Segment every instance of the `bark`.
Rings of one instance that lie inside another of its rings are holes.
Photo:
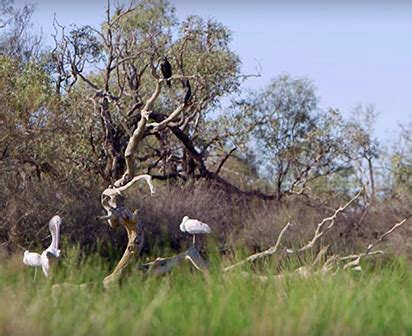
[[[123,225],[127,232],[128,239],[128,243],[122,257],[119,261],[112,273],[104,278],[103,283],[104,287],[108,288],[120,278],[123,272],[126,268],[128,264],[130,257],[134,254],[139,254],[143,246],[143,238],[138,241],[138,235],[143,236],[141,230],[138,226],[137,214],[125,219],[124,220]]]

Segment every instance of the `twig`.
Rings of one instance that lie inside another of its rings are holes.
[[[407,220],[407,218],[404,219],[396,224],[390,229],[382,235],[381,236],[377,241],[368,245],[367,250],[365,254],[365,256],[371,253],[372,248],[374,247],[383,241],[384,238],[392,233],[397,229],[403,225]]]

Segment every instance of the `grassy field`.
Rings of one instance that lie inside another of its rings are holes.
[[[173,273],[160,278],[145,278],[136,271],[130,274],[118,287],[106,292],[96,280],[103,278],[110,267],[97,257],[79,261],[74,252],[63,260],[52,278],[46,280],[38,270],[35,279],[33,269],[23,268],[18,257],[0,263],[0,335],[122,335],[126,334],[141,335],[343,335],[412,335],[412,274],[408,262],[398,259],[361,273],[340,272],[327,276],[313,275],[308,280],[292,274],[283,279],[262,283],[242,277],[239,273],[224,277],[219,273],[220,261],[212,262],[210,276],[206,277],[186,267],[180,268]],[[81,288],[68,284],[78,284],[93,281],[89,286]],[[67,283],[60,286],[52,286],[58,283]]]

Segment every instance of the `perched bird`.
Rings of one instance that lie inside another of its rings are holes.
[[[187,105],[191,100],[192,96],[192,92],[189,80],[187,80],[186,83],[186,91],[184,99],[184,105]]]
[[[164,79],[166,79],[167,84],[169,87],[170,89],[171,85],[171,82],[170,78],[172,75],[172,69],[171,65],[166,56],[165,56],[160,66],[161,67],[161,71],[163,75]]]
[[[210,228],[207,224],[200,221],[196,219],[191,219],[190,220],[188,216],[185,216],[182,221],[180,225],[180,229],[182,232],[186,232],[192,235],[193,235],[193,244],[195,244],[195,240],[196,234],[207,234],[211,232]]]
[[[56,214],[49,222],[49,229],[52,237],[52,241],[49,247],[40,254],[38,253],[32,252],[25,250],[23,258],[23,262],[26,266],[33,267],[41,267],[43,272],[46,277],[48,276],[50,267],[49,262],[49,257],[53,256],[57,258],[60,256],[59,242],[60,228],[62,222],[62,218]]]

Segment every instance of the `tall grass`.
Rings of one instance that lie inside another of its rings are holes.
[[[146,278],[133,268],[120,285],[106,292],[100,284],[110,266],[96,255],[83,259],[74,248],[63,258],[50,279],[45,279],[39,271],[34,279],[34,269],[23,268],[19,257],[0,262],[0,335],[114,335],[295,335],[406,335],[412,333],[412,275],[409,263],[400,258],[368,269],[363,273],[338,272],[334,275],[323,276],[315,275],[306,280],[292,274],[282,279],[262,283],[242,277],[240,273],[222,276],[219,270],[222,262],[216,257],[212,257],[210,276],[205,276],[191,270],[189,266],[177,269],[171,274],[158,278]],[[266,271],[274,273],[268,262]]]

